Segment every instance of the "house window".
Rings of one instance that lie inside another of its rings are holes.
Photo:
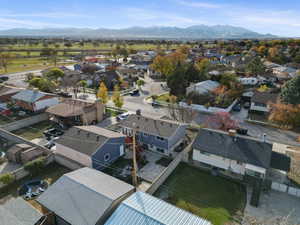
[[[143,133],[143,136],[147,137],[149,135],[147,133]]]
[[[204,151],[200,151],[201,154],[209,156],[212,155]]]
[[[165,153],[165,150],[161,148],[159,148],[156,149],[158,152]]]
[[[165,139],[161,137],[157,136],[156,135],[156,139],[161,140],[159,141],[164,141]]]
[[[110,154],[111,153],[106,153],[104,156],[104,160],[105,162],[109,161],[111,157]]]

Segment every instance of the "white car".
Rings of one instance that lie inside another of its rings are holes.
[[[127,112],[125,113],[120,114],[122,115],[117,116],[117,120],[119,121],[124,120],[129,116],[129,113]]]

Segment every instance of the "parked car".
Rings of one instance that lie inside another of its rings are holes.
[[[248,129],[243,128],[240,128],[236,129],[236,132],[241,135],[247,135],[248,131]]]
[[[135,96],[139,94],[139,90],[137,89],[130,92],[130,94],[131,96]]]
[[[233,111],[237,112],[241,111],[241,104],[239,103],[237,104],[235,104],[232,109]]]
[[[50,129],[49,129],[43,132],[43,133],[47,140],[51,140],[52,137],[58,137],[64,134],[64,133],[65,132],[60,129],[56,128],[52,128]]]
[[[0,76],[0,81],[3,82],[8,80],[10,78],[7,76]]]
[[[129,113],[127,112],[125,113],[123,113],[118,116],[117,117],[117,121],[121,121],[126,119],[129,115]]]
[[[72,95],[66,92],[57,92],[56,94],[62,97],[69,98],[73,97],[72,96]]]
[[[247,109],[249,109],[251,105],[251,103],[249,102],[245,102],[244,104],[244,108]]]

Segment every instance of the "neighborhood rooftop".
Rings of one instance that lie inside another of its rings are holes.
[[[94,110],[95,104],[90,102],[83,101],[81,100],[68,99],[63,102],[59,104],[53,106],[47,109],[46,112],[59,116],[64,117],[68,117],[80,115],[84,113],[86,113],[92,110]]]
[[[133,129],[133,128],[137,129],[137,131],[141,132],[148,133],[159,136],[169,138],[167,137],[171,137],[174,134],[181,124],[176,122],[159,119],[142,116],[134,114],[130,114],[127,119],[121,122],[121,126]]]
[[[37,90],[33,90],[27,89],[26,90],[22,90],[11,98],[14,98],[12,99],[19,100],[27,102],[31,102],[32,103],[43,97],[47,95],[51,95],[53,94],[45,93],[41,92]]]
[[[121,204],[104,225],[132,225],[136,224],[143,225],[202,225],[211,225],[211,223],[201,218],[183,210],[176,207],[164,201],[143,192],[136,192],[126,199]]]
[[[253,102],[257,102],[266,104],[270,102],[272,103],[276,103],[276,102],[278,98],[278,94],[273,93],[263,92],[255,91],[253,96],[252,99]]]
[[[29,204],[20,197],[19,198],[13,199],[12,199],[8,201],[2,205],[0,205],[0,224],[3,225],[32,225],[34,224],[41,219],[42,215],[39,211],[36,210]]]
[[[95,225],[101,217],[110,208],[114,201],[126,194],[133,191],[134,187],[113,177],[99,171],[85,167],[86,168],[79,169],[73,172],[68,173],[62,176],[59,180],[49,187],[47,191],[40,196],[37,201],[45,207],[50,210],[63,219],[73,225]]]
[[[68,147],[88,155],[92,155],[98,149],[110,138],[112,138],[125,137],[125,136],[119,133],[95,126],[75,126],[71,128],[68,131],[56,141],[56,143],[61,144]]]
[[[230,136],[225,132],[207,129],[201,129],[198,134],[193,144],[194,149],[217,155],[227,158],[250,164],[261,167],[266,168],[270,167],[271,156],[272,150],[272,144],[259,140],[253,138],[238,136],[240,135]]]

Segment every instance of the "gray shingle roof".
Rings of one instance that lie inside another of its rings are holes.
[[[159,199],[148,194],[141,192],[136,192],[124,201],[122,203],[107,221],[104,225],[132,225],[136,224],[141,225],[211,225],[210,222],[197,216],[185,211]]]
[[[248,137],[244,137],[237,135],[234,137],[230,136],[225,132],[207,129],[201,129],[198,134],[193,144],[193,148],[197,150],[203,151],[220,156],[231,159],[246,163],[265,168],[269,168],[270,164],[272,149],[272,144],[258,140]]]
[[[138,131],[155,135],[162,137],[167,137],[167,138],[173,135],[176,131],[182,124],[176,122],[159,119],[156,119],[148,117],[140,116],[135,114],[131,114],[127,119],[123,120],[120,124],[122,127],[133,128],[137,128]]]
[[[42,214],[31,206],[30,204],[26,202],[21,198],[20,197],[18,198],[9,200],[9,201],[2,205],[0,205],[0,224],[3,225],[32,225],[36,223],[42,216]]]
[[[41,204],[54,213],[68,222],[73,225],[95,225],[98,221],[117,199],[134,190],[134,187],[124,182],[99,171],[92,169],[86,167],[66,174],[64,175],[46,190],[37,200]]]
[[[19,92],[15,95],[12,96],[13,99],[18,100],[24,101],[27,102],[32,103],[36,101],[45,96],[46,96],[46,94],[42,92],[38,91],[30,90],[26,89],[28,90],[23,90]]]
[[[83,153],[87,155],[91,155],[97,151],[109,138],[112,138],[125,137],[125,136],[119,133],[108,130],[100,127],[94,126],[75,126],[71,128],[55,142],[65,146],[66,146],[79,152]]]

